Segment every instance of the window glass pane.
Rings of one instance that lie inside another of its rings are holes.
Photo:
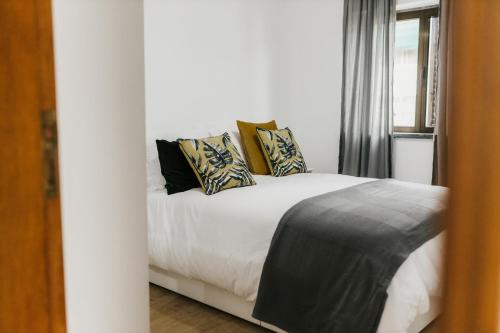
[[[429,49],[428,70],[426,114],[426,127],[434,127],[436,123],[436,119],[435,118],[437,105],[438,69],[438,58],[439,24],[439,18],[433,16],[430,20],[429,41]]]
[[[399,127],[415,127],[415,122],[416,101],[417,81],[418,59],[419,29],[419,19],[410,19],[396,22],[395,41],[394,78],[394,126]]]

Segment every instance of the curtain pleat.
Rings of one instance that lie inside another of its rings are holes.
[[[394,41],[395,24],[396,20],[395,0],[345,0],[344,17],[344,49],[343,72],[342,109],[339,168],[339,173],[357,176],[380,178],[391,177],[392,165],[392,128]]]
[[[440,24],[439,47],[439,70],[438,93],[437,121],[434,132],[434,151],[433,168],[432,183],[435,185],[448,186],[448,126],[449,120],[447,84],[449,81],[448,61],[449,57],[449,33],[450,19],[448,14],[449,10],[449,0],[441,0],[440,11]]]

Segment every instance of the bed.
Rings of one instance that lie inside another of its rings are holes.
[[[372,181],[372,179],[330,174],[308,173],[278,178],[269,176],[255,176],[258,185],[224,191],[212,196],[205,195],[200,188],[168,196],[164,190],[149,191],[148,196],[148,224],[150,267],[150,281],[158,285],[275,331],[279,329],[253,318],[252,312],[265,259],[275,230],[282,216],[290,207],[307,198]],[[377,332],[384,333],[395,332],[419,332],[438,316],[441,293],[440,281],[441,257],[444,235],[441,233],[425,243],[412,253],[400,267],[387,289],[388,297]]]

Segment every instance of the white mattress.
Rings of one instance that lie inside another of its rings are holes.
[[[169,196],[164,190],[148,193],[148,227],[150,264],[185,276],[203,281],[227,290],[249,301],[255,301],[263,265],[273,234],[281,217],[289,208],[303,199],[369,181],[372,179],[330,174],[321,174],[311,173],[277,178],[269,176],[255,176],[258,185],[249,187],[227,190],[208,197],[200,188]],[[404,333],[418,314],[426,313],[429,309],[429,301],[431,296],[440,296],[440,276],[443,235],[441,234],[420,247],[405,261],[396,274],[388,289],[388,297],[378,332],[389,333]],[[427,186],[416,184],[412,186]]]

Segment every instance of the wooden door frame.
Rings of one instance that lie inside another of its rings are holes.
[[[52,332],[59,333],[66,332],[65,302],[64,283],[63,254],[60,198],[59,191],[59,163],[58,152],[56,148],[54,156],[47,156],[53,160],[53,175],[55,178],[55,194],[47,198],[45,207],[47,228],[47,253],[49,270],[50,310]],[[52,0],[36,0],[38,16],[38,23],[40,54],[41,84],[41,112],[50,112],[50,117],[56,120],[56,91],[54,57],[53,29],[52,20]],[[55,135],[57,141],[57,126],[52,134]]]
[[[58,191],[58,162],[56,145],[49,150],[45,149],[47,139],[55,139],[57,135],[56,129],[42,129],[42,114],[48,119],[55,119],[56,106],[53,49],[52,9],[50,0],[33,0],[29,1],[5,0],[0,3],[0,28],[1,56],[0,74],[4,84],[0,84],[0,98],[4,103],[0,108],[3,121],[15,120],[10,129],[5,122],[2,131],[3,145],[10,144],[15,148],[6,149],[0,154],[5,159],[0,166],[2,174],[2,189],[0,194],[4,204],[0,206],[0,223],[3,223],[4,239],[0,234],[0,254],[2,258],[2,274],[0,281],[0,332],[50,332],[61,333],[66,332],[60,202]],[[41,210],[28,221],[16,218],[16,211],[33,209]],[[43,184],[49,172],[53,177],[55,192],[47,196]],[[28,172],[32,182],[24,185],[32,188],[16,188],[16,177],[21,177]],[[7,165],[9,157],[17,165],[25,163],[25,170],[15,170]],[[15,138],[22,138],[23,147]],[[29,201],[14,200],[22,197]],[[32,242],[37,245],[30,248]],[[38,269],[29,269],[35,265]]]

